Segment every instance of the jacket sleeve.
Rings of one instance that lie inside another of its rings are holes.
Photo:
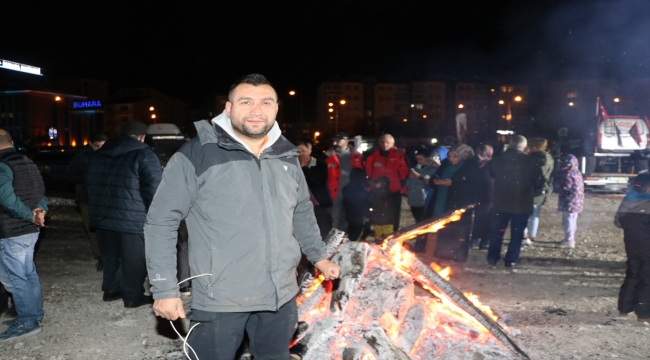
[[[298,204],[294,210],[293,219],[294,235],[299,243],[301,250],[310,262],[314,264],[317,262],[326,258],[325,248],[325,244],[322,240],[315,216],[306,181],[302,172],[298,171],[298,180],[299,187],[298,192]],[[300,170],[300,165],[296,157],[296,167]]]
[[[148,210],[152,202],[155,193],[161,181],[162,173],[162,167],[158,158],[154,152],[149,149],[144,149],[139,169],[139,187],[141,196],[145,206]]]
[[[29,222],[33,222],[34,214],[31,209],[24,204],[21,199],[15,195],[15,190],[13,187],[13,173],[9,166],[3,163],[0,163],[0,205],[12,214],[16,218]]]
[[[155,299],[180,298],[177,282],[177,257],[176,248],[179,225],[182,219],[186,218],[196,199],[198,188],[194,168],[187,157],[178,151],[170,159],[162,175],[162,180],[159,185],[147,214],[147,221],[144,226],[145,248],[149,279],[152,286],[151,291]]]
[[[399,165],[398,169],[398,173],[400,180],[403,183],[406,179],[408,175],[409,170],[408,165],[405,154],[406,152],[405,150],[401,150],[400,153]]]
[[[373,154],[370,154],[367,158],[365,162],[365,166],[366,174],[369,179],[371,179],[372,172],[374,160],[373,162]]]

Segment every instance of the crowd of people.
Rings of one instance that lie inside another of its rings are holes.
[[[187,340],[198,358],[233,358],[246,332],[250,341],[250,350],[255,358],[289,358],[288,347],[297,323],[295,274],[302,255],[328,280],[339,278],[340,267],[327,259],[323,239],[333,227],[347,232],[351,241],[383,237],[398,230],[404,197],[416,222],[427,221],[473,204],[472,211],[432,236],[423,235],[406,245],[413,251],[420,252],[433,245],[433,255],[440,261],[467,262],[470,248],[487,250],[487,264],[494,266],[501,260],[503,239],[507,226],[512,230],[504,261],[506,267],[517,266],[521,246],[533,246],[538,237],[540,211],[551,192],[557,191],[565,236],[556,247],[574,248],[578,214],[583,210],[584,195],[583,182],[576,157],[566,153],[555,167],[545,139],[513,136],[505,152],[484,143],[475,149],[465,144],[416,151],[412,166],[405,149],[399,148],[390,134],[380,135],[377,148],[365,154],[354,148],[347,133],[341,131],[332,138],[332,147],[317,157],[308,142],[291,143],[282,135],[275,118],[278,108],[277,93],[264,76],[251,73],[231,86],[225,111],[214,119],[195,123],[198,135],[180,148],[163,168],[156,154],[144,142],[147,126],[140,122],[127,122],[113,139],[97,133],[86,151],[73,160],[69,171],[77,185],[76,199],[99,271],[103,272],[103,301],[122,300],[126,309],[153,304],[154,315],[170,320],[189,317],[194,328]],[[0,342],[39,334],[44,314],[40,284],[33,260],[34,248],[48,208],[43,181],[33,161],[13,149],[10,134],[0,128],[0,283],[0,301],[12,295],[16,317],[3,323],[9,327],[0,334]],[[650,318],[650,230],[650,174],[637,177],[634,188],[624,199],[615,222],[624,229],[628,266],[618,305],[622,316],[634,311],[641,320]],[[185,312],[180,296],[189,293],[190,278],[193,296],[191,316]],[[146,278],[152,288],[145,289]]]
[[[559,193],[558,211],[562,212],[566,237],[556,245],[561,248],[573,248],[578,214],[582,209],[584,192],[582,179],[575,156],[568,154],[561,158],[560,168],[556,172],[553,158],[547,150],[547,140],[533,137],[530,142],[523,136],[514,136],[506,151],[500,150],[497,157],[491,145],[481,144],[475,150],[464,144],[430,150],[424,147],[416,149],[412,168],[405,149],[396,147],[394,138],[388,133],[379,137],[378,148],[364,156],[350,144],[348,134],[341,132],[332,137],[333,146],[317,158],[312,155],[312,145],[307,142],[298,142],[300,163],[311,192],[321,234],[326,234],[333,227],[348,232],[352,240],[366,239],[369,235],[380,238],[398,230],[403,196],[405,197],[416,222],[439,217],[458,209],[473,205],[473,215],[465,216],[459,221],[448,225],[437,234],[433,253],[437,259],[459,262],[467,261],[469,248],[488,250],[487,262],[494,266],[500,259],[504,232],[509,224],[512,232],[509,246],[504,259],[506,267],[516,266],[521,246],[534,246],[538,231],[541,208],[555,187]],[[407,245],[415,252],[424,252],[430,237],[424,235]]]

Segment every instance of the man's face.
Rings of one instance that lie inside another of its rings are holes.
[[[336,139],[338,140],[334,140],[334,145],[337,149],[342,150],[347,150],[349,142],[349,140],[343,139]]]
[[[271,86],[267,85],[254,86],[249,84],[240,84],[233,90],[232,97],[226,104],[226,114],[231,120],[234,131],[240,135],[253,139],[257,139],[264,138],[274,125],[278,109],[277,94]]]
[[[416,159],[417,163],[423,167],[427,165],[427,160],[425,156],[423,155],[418,154],[417,156],[416,154]]]
[[[450,162],[452,165],[456,165],[458,164],[460,160],[456,154],[457,153],[452,152],[448,152],[448,158]]]
[[[96,151],[98,150],[104,145],[105,141],[96,141],[91,143],[91,148],[94,150],[92,151]]]
[[[299,158],[304,159],[306,159],[310,157],[311,151],[307,146],[303,145],[298,145],[297,148],[299,152]]]
[[[379,145],[382,151],[387,151],[394,147],[395,142],[392,136],[383,136],[379,141]]]

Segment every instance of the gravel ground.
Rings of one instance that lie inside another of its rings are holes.
[[[552,197],[542,211],[539,237],[535,246],[522,252],[519,267],[514,270],[506,270],[501,261],[496,269],[486,265],[486,251],[472,250],[467,264],[452,264],[451,282],[461,290],[480,295],[481,301],[494,309],[512,329],[515,341],[534,359],[601,359],[605,358],[636,359],[650,358],[650,327],[637,322],[632,314],[629,319],[617,318],[617,294],[624,277],[625,258],[621,231],[613,226],[613,216],[621,200],[620,196],[587,195],[585,209],[578,219],[577,249],[554,249],[553,244],[562,239],[561,214],[555,211],[556,198]],[[48,359],[183,359],[180,342],[167,322],[157,321],[149,307],[125,309],[120,301],[106,303],[101,300],[101,274],[97,272],[81,221],[72,200],[53,196],[50,213],[37,250],[36,260],[43,287],[45,315],[43,322],[44,331],[37,336],[0,345],[0,360]],[[404,210],[404,224],[412,223],[411,212]],[[432,260],[432,245],[422,258]]]

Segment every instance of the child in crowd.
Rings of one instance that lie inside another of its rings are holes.
[[[351,241],[356,241],[362,239],[365,231],[369,208],[369,192],[365,170],[356,168],[351,170],[350,175],[350,182],[342,188],[343,202],[345,210],[346,221],[348,224],[348,236]]]
[[[615,219],[615,225],[624,230],[624,240],[627,259],[627,266],[625,279],[619,293],[618,308],[621,316],[627,316],[630,312],[635,311],[639,322],[650,322],[650,173],[645,172],[636,177],[633,188],[624,198],[617,212]]]
[[[394,232],[393,222],[395,217],[393,208],[390,205],[390,198],[389,179],[385,175],[371,182],[373,188],[370,194],[370,221],[375,229],[375,237],[380,238],[384,237]]]
[[[578,167],[578,160],[574,155],[568,154],[562,160],[559,180],[558,211],[562,211],[562,222],[565,233],[565,239],[555,246],[559,248],[575,248],[575,236],[578,214],[583,210],[584,196],[584,185],[582,175]]]

